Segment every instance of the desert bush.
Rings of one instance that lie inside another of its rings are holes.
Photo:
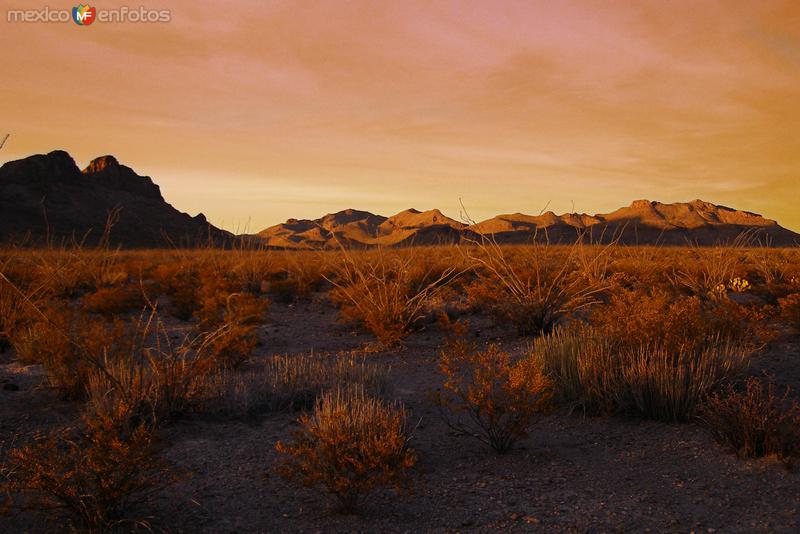
[[[216,359],[223,365],[229,367],[238,367],[248,359],[258,342],[258,327],[263,321],[264,314],[268,306],[268,302],[263,299],[251,294],[232,293],[227,296],[224,310],[218,319],[219,323],[208,321],[202,322],[199,327],[203,329],[216,328],[214,335],[209,338],[209,348]]]
[[[362,324],[375,335],[384,347],[391,347],[398,344],[424,317],[426,301],[456,275],[455,269],[449,267],[442,272],[434,272],[425,268],[421,271],[413,256],[390,255],[379,249],[374,255],[357,257],[342,249],[340,262],[334,266],[334,275],[327,279],[335,286],[330,298],[339,305],[343,315]]]
[[[753,249],[748,256],[748,258],[754,269],[767,287],[772,288],[786,284],[790,277],[789,273],[792,263],[784,251],[771,248],[771,242],[766,239],[762,245]]]
[[[7,488],[12,497],[14,506],[24,509],[50,512],[55,525],[66,525],[71,530],[98,532],[122,528],[132,530],[134,525],[148,526],[144,518],[130,517],[131,512],[151,501],[160,490],[177,479],[177,471],[168,463],[157,456],[155,437],[151,428],[143,424],[133,427],[120,427],[116,421],[101,419],[85,420],[81,427],[63,429],[37,438],[31,443],[9,451],[4,471],[7,479]]]
[[[732,448],[739,457],[760,457],[774,455],[788,467],[792,467],[794,463],[800,456],[800,406],[796,400],[788,398],[790,393],[788,387],[783,395],[776,394],[773,381],[763,384],[758,378],[751,377],[746,381],[743,391],[739,391],[732,385],[709,397],[701,413],[701,419],[711,431],[717,441]]]
[[[604,249],[587,260],[585,247],[579,241],[562,251],[552,251],[547,244],[535,242],[523,249],[516,249],[516,255],[489,239],[474,242],[476,248],[470,249],[469,256],[477,265],[478,282],[470,288],[470,298],[480,306],[486,308],[501,322],[507,321],[514,325],[520,335],[536,335],[551,331],[563,318],[599,303],[599,296],[609,287],[605,275]]]
[[[298,421],[300,428],[293,433],[292,442],[278,442],[275,447],[281,456],[276,469],[282,477],[309,487],[322,487],[337,499],[340,510],[349,513],[356,512],[362,500],[377,488],[387,486],[402,490],[409,488],[408,470],[416,464],[416,455],[409,445],[410,435],[407,423],[408,414],[400,403],[388,404],[368,396],[360,389],[339,390],[325,393],[318,400],[312,413],[301,416]]]
[[[747,344],[754,348],[773,337],[769,323],[770,309],[761,306],[739,304],[725,297],[712,300],[704,300],[696,296],[676,295],[660,289],[653,289],[649,291],[620,289],[607,303],[594,309],[590,320],[616,347],[635,347],[646,344],[657,345],[673,352],[700,350],[711,340],[721,337]]]
[[[622,290],[611,296],[608,303],[593,310],[591,321],[615,347],[635,347],[645,344],[657,344],[670,350],[678,351],[702,346],[708,338],[715,334],[713,325],[705,318],[700,298],[675,296],[663,290],[655,289],[650,292]]]
[[[86,395],[86,385],[89,372],[93,369],[101,368],[104,355],[109,352],[126,352],[130,340],[126,335],[125,326],[121,321],[109,322],[88,317],[62,304],[56,303],[37,308],[27,323],[18,327],[11,340],[17,357],[23,362],[41,364],[49,384],[58,390],[61,396],[66,399],[84,399]]]
[[[268,292],[283,302],[291,302],[300,299],[307,299],[313,292],[318,290],[325,279],[323,273],[326,260],[324,253],[309,251],[302,251],[293,253],[287,253],[283,255],[284,270],[271,278],[268,284]]]
[[[143,292],[143,288],[136,285],[118,285],[107,287],[101,287],[94,292],[83,297],[83,309],[86,311],[103,315],[112,318],[113,316],[133,311],[141,311],[146,305],[146,300]]]
[[[18,327],[22,319],[22,308],[24,305],[20,296],[11,285],[3,279],[0,279],[0,352],[4,351],[11,346],[11,337]]]
[[[170,312],[173,316],[181,320],[189,320],[200,307],[199,294],[201,284],[197,266],[189,258],[171,263],[160,264],[152,273],[153,280],[157,283],[162,291],[169,296],[171,301]]]
[[[266,250],[260,250],[258,246],[248,245],[242,245],[236,247],[225,257],[230,259],[231,266],[227,269],[240,291],[256,295],[260,294],[272,262],[272,257],[270,252]]]
[[[489,445],[495,452],[502,453],[509,451],[517,441],[527,436],[527,430],[536,419],[548,410],[552,396],[552,383],[544,375],[538,362],[532,359],[513,360],[509,354],[502,351],[494,344],[481,351],[465,341],[466,326],[455,326],[449,340],[441,353],[439,367],[445,379],[443,387],[435,396],[435,401],[443,410],[443,414],[448,426],[459,434],[473,437]]]
[[[685,421],[691,418],[705,399],[722,385],[742,372],[746,364],[748,350],[737,343],[721,338],[710,338],[701,345],[693,346],[684,344],[672,345],[659,340],[644,342],[638,345],[616,343],[601,330],[589,328],[577,327],[558,331],[536,341],[533,348],[533,359],[540,363],[546,376],[554,382],[558,398],[567,403],[581,406],[590,413],[623,413],[664,421]]]
[[[800,293],[793,293],[784,298],[779,299],[780,310],[782,319],[786,321],[788,324],[796,329],[800,330]]]

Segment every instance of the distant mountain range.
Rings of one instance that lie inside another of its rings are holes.
[[[291,219],[250,236],[235,236],[208,223],[202,213],[194,217],[178,211],[164,200],[157,185],[148,177],[139,175],[110,156],[97,157],[82,172],[66,152],[57,151],[6,163],[0,169],[0,241],[19,241],[26,238],[29,243],[76,238],[91,244],[98,242],[110,213],[116,212],[118,218],[110,233],[110,244],[128,247],[195,246],[201,244],[229,244],[242,239],[272,248],[319,249],[340,247],[406,246],[468,242],[490,235],[499,243],[525,243],[535,239],[558,243],[571,242],[582,236],[595,242],[618,240],[621,244],[712,245],[731,242],[744,232],[772,246],[791,246],[800,244],[800,235],[756,214],[698,200],[670,204],[641,200],[607,214],[592,215],[573,213],[558,215],[550,211],[539,215],[514,214],[502,215],[480,222],[461,222],[446,216],[437,209],[421,212],[411,208],[389,217],[352,209],[342,211],[312,220]]]
[[[616,239],[620,244],[711,245],[731,242],[745,232],[760,243],[782,246],[800,245],[800,235],[780,226],[774,221],[753,213],[741,211],[699,200],[683,203],[666,204],[638,199],[630,205],[607,214],[592,215],[573,213],[558,215],[550,211],[537,216],[518,213],[498,216],[481,222],[468,224],[449,218],[436,209],[423,212],[411,209],[388,218],[367,212],[349,209],[314,220],[291,220],[259,232],[257,236],[270,246],[285,248],[331,248],[341,246],[400,246],[466,242],[490,236],[499,243],[522,244],[534,240],[561,243],[573,242],[581,236],[587,240],[606,243]]]

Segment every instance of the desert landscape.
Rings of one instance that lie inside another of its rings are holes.
[[[4,530],[307,531],[604,531],[793,532],[799,528],[796,463],[800,454],[800,247],[800,236],[759,215],[698,201],[674,204],[638,201],[609,215],[508,215],[477,223],[455,221],[436,211],[408,210],[389,218],[351,209],[312,220],[291,220],[255,234],[235,235],[171,208],[152,181],[105,155],[80,172],[67,154],[55,151],[0,166],[0,197],[8,206],[0,220],[7,244],[0,254],[0,442]],[[24,198],[54,198],[42,223]]]
[[[795,0],[745,2],[710,0],[497,0],[316,0],[150,0],[144,6],[109,0],[98,5],[10,4],[0,11],[3,72],[0,124],[0,533],[356,533],[799,533],[800,523],[800,4]]]

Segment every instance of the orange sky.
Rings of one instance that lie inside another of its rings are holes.
[[[12,132],[0,162],[59,148],[68,150],[82,168],[93,156],[113,154],[142,174],[152,175],[171,204],[188,213],[204,212],[212,223],[232,229],[257,231],[290,217],[315,217],[352,206],[388,215],[409,207],[440,209],[457,218],[459,196],[475,220],[515,211],[538,213],[547,203],[555,211],[607,212],[640,197],[669,202],[698,198],[758,212],[800,231],[800,1],[783,1],[473,1],[469,2],[401,1],[147,1],[146,7],[171,9],[172,22],[164,24],[27,24],[6,22],[6,10],[59,4],[2,1],[0,132]],[[103,8],[126,3],[104,1]]]

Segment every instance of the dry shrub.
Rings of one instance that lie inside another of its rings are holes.
[[[235,416],[252,415],[267,412],[287,410],[291,411],[310,409],[322,393],[341,387],[361,387],[368,395],[379,397],[386,393],[388,369],[368,362],[362,357],[354,355],[344,356],[329,356],[310,354],[274,356],[240,371],[232,372],[224,369],[210,378],[207,385],[206,410]]]
[[[291,443],[278,442],[275,447],[282,456],[277,465],[277,472],[287,480],[296,481],[307,487],[322,487],[337,499],[341,512],[356,513],[362,500],[377,488],[389,486],[399,490],[408,488],[409,479],[407,471],[416,464],[417,459],[413,450],[409,447],[410,433],[407,425],[408,413],[400,403],[388,404],[368,396],[360,389],[339,390],[325,393],[318,400],[312,413],[301,416],[298,421],[301,427],[294,432]]]
[[[272,273],[267,285],[269,294],[279,302],[288,303],[301,299],[308,299],[313,292],[318,290],[324,280],[322,264],[324,259],[323,253],[308,251],[298,251],[291,253],[286,253],[283,257],[285,268],[277,273]]]
[[[102,287],[83,298],[83,309],[88,312],[97,313],[109,317],[133,311],[141,311],[146,305],[146,300],[143,294],[143,288],[132,285],[116,285],[118,286]]]
[[[800,330],[800,293],[793,293],[784,298],[779,299],[780,310],[782,319],[788,324],[796,329]]]
[[[559,398],[565,403],[582,406],[590,413],[625,413],[662,421],[686,421],[692,417],[706,397],[744,369],[749,352],[739,344],[723,338],[710,338],[701,347],[682,344],[673,347],[658,340],[626,345],[616,343],[600,330],[582,327],[557,331],[535,341],[532,358],[541,364],[545,373],[554,383]]]
[[[263,284],[272,262],[272,257],[270,251],[258,249],[258,245],[240,244],[222,258],[228,260],[229,264],[223,268],[230,274],[236,285],[241,291],[257,295],[261,293]],[[222,261],[217,255],[217,261]]]
[[[339,305],[343,315],[349,319],[359,322],[377,337],[379,342],[385,347],[396,346],[425,317],[426,303],[433,295],[453,279],[455,268],[446,268],[442,271],[427,266],[421,258],[413,256],[390,255],[380,249],[373,255],[362,255],[357,258],[345,249],[341,251],[341,260],[334,268],[335,275],[327,279],[336,287],[331,293],[332,300]]]
[[[24,362],[42,365],[49,384],[58,390],[61,396],[66,399],[85,399],[87,379],[90,371],[103,366],[101,362],[107,352],[124,352],[128,350],[130,341],[125,331],[125,326],[120,320],[111,323],[81,314],[61,303],[48,305],[34,310],[30,320],[18,327],[12,338],[12,344],[18,358]]]
[[[711,340],[722,337],[755,347],[774,337],[768,323],[770,309],[753,305],[742,305],[730,300],[726,297],[705,301],[696,296],[685,296],[675,295],[663,290],[637,291],[623,289],[612,296],[607,304],[595,308],[590,321],[617,347],[621,348],[645,345],[658,346],[673,352],[701,350]]]
[[[220,322],[205,321],[198,326],[203,329],[216,329],[214,336],[210,338],[209,348],[217,360],[226,367],[237,367],[247,361],[258,342],[258,327],[263,321],[264,314],[268,306],[268,302],[256,296],[249,294],[232,293],[227,296],[223,313],[216,319]]]
[[[761,348],[778,337],[780,333],[777,328],[774,321],[778,311],[777,307],[754,302],[741,304],[729,298],[724,298],[706,303],[706,312],[712,325],[712,329],[716,334],[731,339],[748,346],[754,350]]]
[[[187,259],[173,263],[160,264],[152,274],[154,280],[165,294],[169,296],[171,300],[170,313],[175,317],[181,320],[189,320],[200,307],[198,294],[201,286],[198,270],[198,266]]]
[[[705,317],[700,298],[675,296],[662,290],[655,289],[649,292],[622,290],[612,296],[606,305],[595,308],[591,318],[593,324],[617,347],[634,347],[646,344],[656,344],[668,350],[677,351],[699,347],[715,334],[713,326]]]
[[[476,248],[469,253],[471,259],[477,264],[478,282],[469,288],[470,298],[477,307],[485,308],[501,322],[507,321],[514,325],[520,335],[535,335],[548,332],[565,317],[590,307],[600,302],[597,298],[610,287],[605,277],[605,252],[608,248],[596,249],[590,254],[587,247],[580,242],[566,248],[550,248],[547,244],[535,242],[527,247],[512,250],[502,247],[493,241],[487,239],[475,243]]]
[[[466,324],[451,325],[451,338],[441,352],[439,368],[445,379],[442,390],[436,393],[435,402],[446,411],[445,420],[450,428],[460,434],[473,437],[489,445],[496,453],[508,452],[517,441],[527,436],[527,430],[540,415],[548,410],[552,396],[552,383],[544,375],[538,362],[531,359],[512,360],[511,356],[492,344],[484,350],[479,350],[465,341]]]
[[[223,365],[235,367],[247,360],[258,342],[257,328],[262,322],[269,302],[254,294],[239,292],[240,287],[235,278],[218,266],[208,266],[200,272],[199,285],[194,289],[192,306],[194,310],[193,314],[199,321],[197,327],[200,332],[215,332],[214,336],[210,339],[210,349]]]
[[[156,312],[152,310],[149,315],[143,316],[129,334],[129,344],[122,350],[108,352],[90,372],[88,377],[89,409],[103,417],[108,417],[113,414],[119,420],[124,413],[128,419],[137,420],[154,417],[163,422],[168,422],[189,412],[202,407],[214,376],[218,373],[221,365],[214,347],[217,336],[225,335],[218,330],[197,335],[187,334],[176,343]]]
[[[36,439],[33,443],[9,451],[4,473],[8,480],[7,488],[13,497],[12,505],[27,510],[52,512],[54,524],[64,526],[64,514],[68,519],[68,529],[102,532],[122,528],[132,530],[135,525],[147,526],[146,520],[130,517],[130,513],[153,499],[156,493],[177,479],[177,473],[170,464],[158,457],[152,428],[143,424],[131,427],[106,419],[86,419],[81,427],[64,429]]]
[[[756,272],[770,291],[781,288],[786,286],[790,279],[790,270],[793,264],[789,256],[786,251],[772,248],[770,242],[766,241],[763,245],[752,250],[748,256]]]
[[[756,378],[751,377],[747,380],[743,391],[738,391],[731,384],[717,394],[710,396],[702,410],[701,419],[707,425],[718,442],[732,448],[739,457],[749,458],[774,455],[788,467],[792,467],[794,463],[800,456],[800,406],[796,400],[789,398],[789,389],[782,395],[775,394],[775,385],[770,380],[766,385]]]

